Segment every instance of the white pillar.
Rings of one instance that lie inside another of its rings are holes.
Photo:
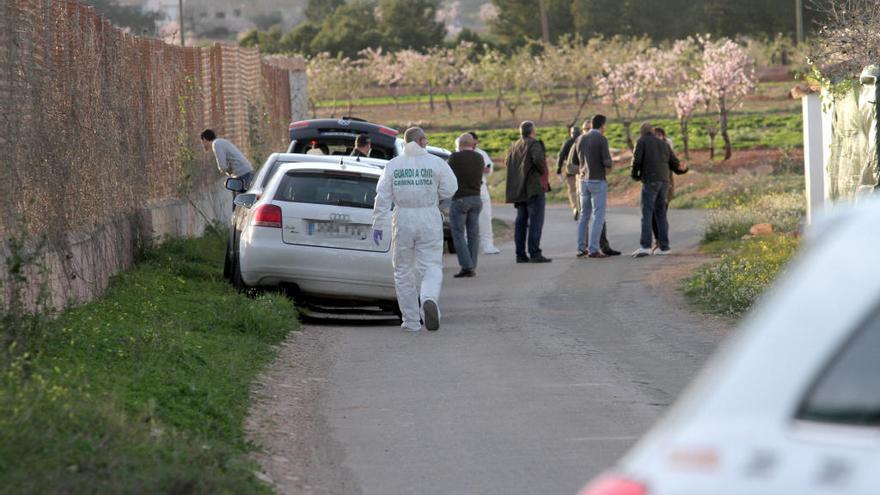
[[[825,197],[824,172],[825,156],[825,143],[826,139],[830,141],[830,132],[824,140],[824,128],[822,114],[822,102],[818,93],[813,93],[802,97],[803,117],[803,130],[805,177],[805,189],[807,201],[806,218],[806,224],[810,224],[814,214],[824,207]]]

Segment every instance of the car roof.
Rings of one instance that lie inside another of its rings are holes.
[[[279,158],[280,164],[274,175],[279,176],[289,171],[296,170],[318,170],[337,171],[354,172],[379,177],[382,173],[384,166],[353,160],[346,157],[341,160],[336,157],[329,157],[338,159],[332,161],[322,160],[308,160],[288,162],[283,159],[286,154],[282,154]],[[309,158],[315,158],[310,155]]]
[[[375,158],[361,157],[356,157],[341,155],[312,155],[300,153],[275,153],[273,156],[275,162],[303,163],[320,164],[345,164],[351,166],[363,166],[378,169],[380,173],[387,163],[387,160]]]
[[[371,140],[382,146],[389,147],[394,146],[394,141],[399,134],[399,130],[359,119],[349,118],[341,118],[339,119],[312,119],[293,122],[289,124],[289,136],[291,141],[298,140],[315,139],[321,137],[354,137],[365,134],[370,136]]]

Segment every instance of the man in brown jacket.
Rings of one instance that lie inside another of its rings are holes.
[[[505,160],[507,170],[506,193],[506,203],[513,203],[517,210],[515,229],[516,263],[549,263],[551,259],[544,257],[540,248],[540,243],[544,220],[545,200],[545,193],[540,177],[548,172],[543,144],[535,139],[535,124],[531,121],[525,121],[520,124],[521,138],[512,145]]]

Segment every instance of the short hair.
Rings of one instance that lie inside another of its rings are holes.
[[[459,147],[468,146],[468,147],[475,146],[476,141],[470,133],[464,133],[457,138],[457,143]]]
[[[477,133],[473,131],[470,131],[466,134],[469,134],[474,140],[475,141],[479,141],[479,139]]]
[[[572,135],[576,136],[580,134],[581,133],[581,129],[576,126],[570,126],[569,129],[569,133]]]
[[[369,136],[361,134],[356,137],[355,142],[355,147],[358,148],[371,144],[371,140]]]
[[[520,132],[522,137],[527,137],[532,134],[535,130],[535,122],[526,120],[528,121],[523,121],[520,125]]]
[[[217,137],[215,132],[211,129],[206,129],[202,131],[200,135],[200,139],[203,139],[210,142],[215,140]]]
[[[607,117],[602,114],[597,114],[592,117],[591,123],[592,129],[596,129],[596,130],[600,129],[605,125],[607,121]]]
[[[655,127],[654,130],[655,133],[658,133],[665,137],[666,135],[666,131],[661,127]]]
[[[412,142],[416,142],[422,138],[427,136],[426,135],[423,129],[419,127],[411,127],[406,129],[404,133],[404,141],[407,143]]]
[[[592,123],[590,119],[586,119],[582,124],[581,128],[584,129],[591,129],[592,127]]]
[[[652,124],[650,122],[644,121],[640,126],[640,135],[646,135],[653,132],[654,129]]]

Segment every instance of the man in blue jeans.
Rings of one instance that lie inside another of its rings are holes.
[[[506,193],[506,203],[513,203],[517,210],[515,226],[516,263],[545,263],[553,260],[543,256],[540,244],[545,212],[545,190],[540,178],[547,172],[545,150],[543,144],[535,139],[536,129],[533,121],[525,121],[520,124],[521,138],[512,145],[505,160],[507,170]],[[528,256],[525,252],[528,247]]]
[[[668,235],[667,208],[667,198],[670,182],[670,170],[679,170],[680,162],[666,142],[655,137],[653,126],[647,121],[640,126],[640,136],[634,151],[631,176],[634,180],[642,182],[641,205],[642,214],[641,225],[640,247],[631,255],[637,258],[651,255],[652,235],[652,219],[656,219],[657,231],[657,239],[659,246],[658,255],[667,255],[671,253]]]
[[[456,138],[459,150],[452,154],[448,160],[449,165],[455,175],[458,182],[458,189],[452,199],[449,220],[456,252],[461,269],[455,278],[474,277],[480,244],[479,229],[479,218],[482,207],[482,201],[480,194],[485,162],[481,154],[474,150],[476,142],[471,134],[466,133]]]
[[[577,141],[573,150],[575,161],[580,164],[580,191],[581,211],[577,231],[577,257],[606,258],[610,255],[600,248],[600,240],[604,226],[608,188],[606,174],[612,167],[609,145],[605,133],[607,119],[604,115],[598,114],[592,118],[590,131],[580,137]]]

